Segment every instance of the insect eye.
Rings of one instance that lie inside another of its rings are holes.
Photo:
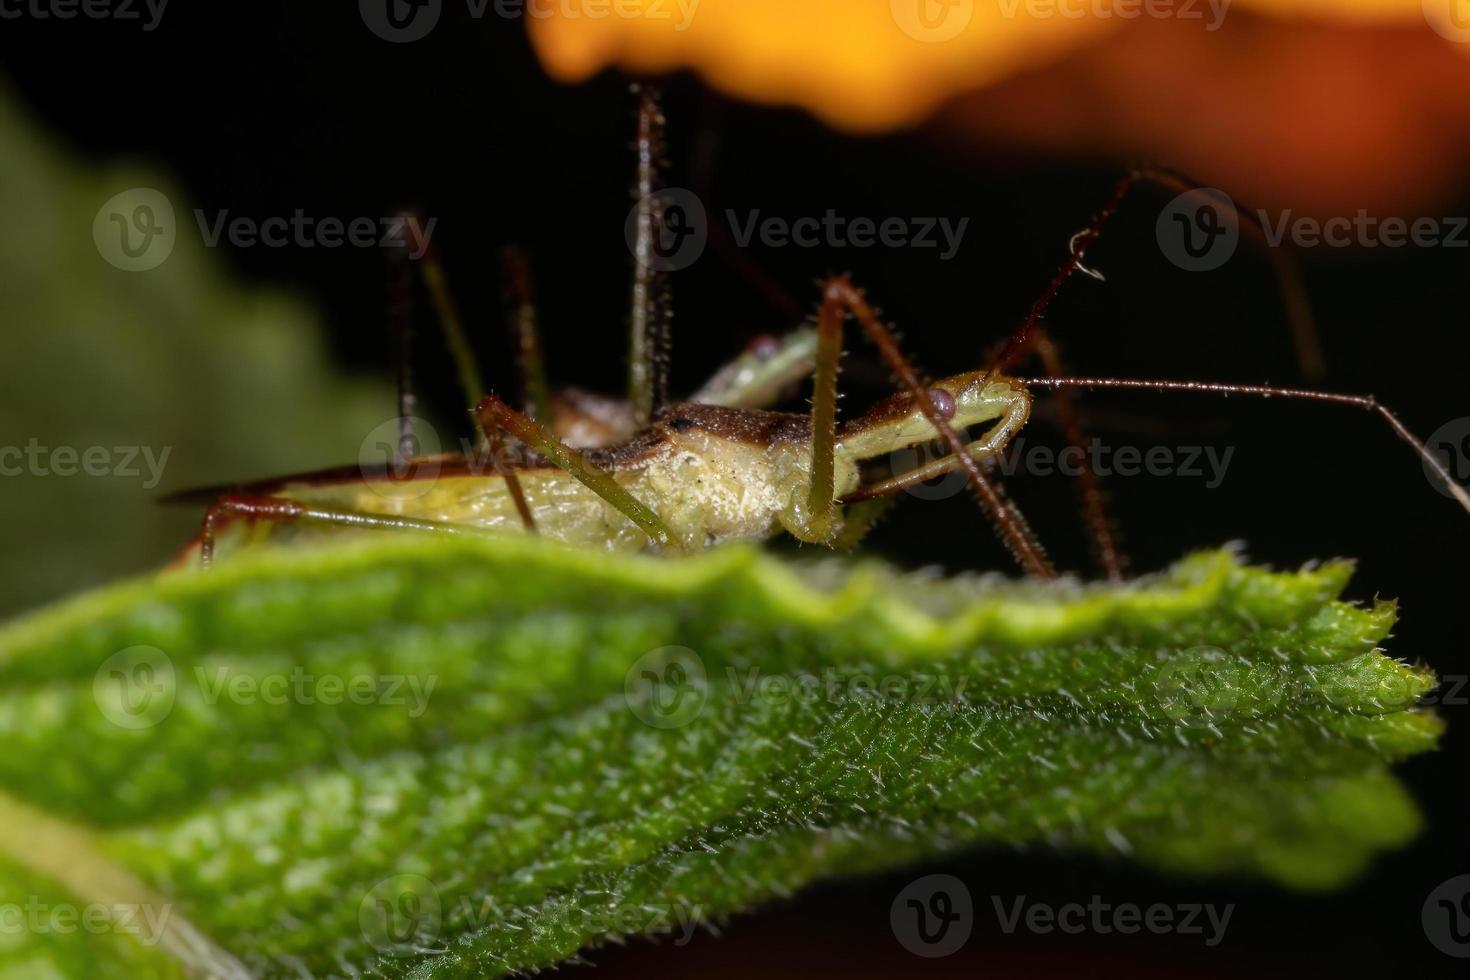
[[[928,392],[929,398],[938,414],[946,420],[953,419],[956,413],[956,404],[954,398],[948,391],[938,388],[930,388]]]

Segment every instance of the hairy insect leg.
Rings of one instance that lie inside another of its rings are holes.
[[[644,428],[668,401],[669,352],[671,343],[672,300],[668,274],[658,263],[655,238],[663,229],[665,210],[659,192],[663,189],[664,117],[657,87],[644,82],[631,87],[638,100],[636,132],[637,168],[633,193],[638,203],[634,244],[634,273],[631,298],[629,372],[629,396],[636,428]]]
[[[1020,385],[1054,390],[1083,388],[1188,393],[1205,393],[1223,396],[1235,395],[1317,402],[1357,408],[1374,413],[1384,420],[1396,436],[1415,450],[1421,460],[1441,481],[1449,492],[1466,512],[1470,515],[1470,493],[1455,480],[1443,463],[1426,445],[1407,428],[1394,412],[1371,396],[1356,395],[1260,385],[1244,385],[1230,383],[1083,377],[1044,377],[1013,380]]]
[[[236,521],[268,521],[276,523],[303,523],[333,526],[483,536],[485,532],[477,528],[421,519],[373,514],[351,510],[322,507],[282,497],[255,497],[231,495],[223,497],[205,512],[199,538],[201,565],[212,565],[218,535],[222,528]]]
[[[846,277],[832,277],[824,287],[819,311],[817,359],[812,406],[811,484],[806,507],[815,537],[831,536],[836,504],[834,499],[837,378],[842,350],[842,329],[845,316],[850,313],[877,348],[892,372],[964,469],[978,501],[995,522],[1001,537],[1023,569],[1035,577],[1052,578],[1056,576],[1045,554],[1019,510],[1004,498],[1000,489],[985,476],[963,440],[936,405],[930,393],[860,291]]]
[[[476,408],[476,415],[487,437],[494,441],[499,430],[503,430],[522,442],[573,477],[629,519],[663,549],[672,550],[678,548],[678,541],[659,516],[614,480],[612,476],[591,462],[581,453],[567,446],[535,421],[511,408],[495,395],[486,395]],[[528,526],[534,526],[513,470],[508,467],[502,471]]]
[[[523,251],[511,245],[501,251],[502,289],[509,333],[517,354],[517,367],[524,410],[529,417],[549,422],[553,419],[550,389],[547,377],[529,264]]]

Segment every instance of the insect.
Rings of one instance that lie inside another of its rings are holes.
[[[533,533],[579,547],[688,553],[723,542],[788,533],[805,542],[838,547],[853,545],[896,493],[959,469],[1024,573],[1046,579],[1056,575],[1047,553],[988,467],[1030,418],[1034,390],[1058,392],[1068,441],[1081,446],[1081,425],[1066,395],[1076,389],[1139,389],[1316,401],[1375,412],[1439,475],[1468,513],[1470,496],[1393,413],[1370,397],[1288,388],[1195,382],[1062,376],[1055,345],[1043,324],[1045,311],[1063,284],[1076,273],[1102,278],[1083,261],[1129,189],[1145,179],[1188,188],[1172,175],[1137,170],[1126,175],[1088,226],[1072,238],[1066,262],[990,366],[926,383],[900,349],[894,335],[862,292],[845,276],[832,277],[822,288],[815,326],[760,342],[709,381],[689,402],[669,402],[666,378],[670,309],[668,280],[652,257],[664,216],[659,202],[662,113],[655,92],[645,87],[639,92],[637,218],[629,400],[622,402],[572,392],[555,399],[548,391],[524,267],[512,257],[507,276],[526,394],[525,412],[484,391],[437,260],[424,242],[422,272],[481,429],[483,453],[414,458],[408,429],[402,430],[395,465],[377,471],[356,467],[316,472],[216,492],[197,541],[198,555],[208,564],[222,530],[238,522],[392,529],[446,534]],[[838,370],[848,321],[853,321],[881,355],[900,389],[860,417],[837,422]],[[1084,468],[1078,487],[1097,558],[1110,579],[1122,578],[1123,565],[1094,476]],[[947,454],[907,472],[868,479],[873,462],[937,438]],[[799,414],[770,410],[780,392],[809,374],[813,381],[810,412]],[[406,338],[400,351],[400,418],[411,415]],[[1047,374],[1027,379],[1007,373],[1025,356],[1038,356]]]

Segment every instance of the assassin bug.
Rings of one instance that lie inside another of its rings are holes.
[[[507,261],[508,294],[526,394],[524,413],[483,390],[438,261],[424,243],[423,277],[475,411],[491,467],[467,455],[413,458],[410,430],[401,430],[397,463],[430,485],[411,494],[383,491],[402,484],[394,472],[342,468],[205,493],[214,497],[197,542],[202,562],[210,562],[222,527],[240,521],[393,529],[453,534],[524,530],[578,546],[680,553],[735,539],[762,538],[784,531],[806,542],[835,546],[854,544],[886,501],[910,486],[959,469],[1024,572],[1045,579],[1056,575],[1045,551],[986,465],[1030,419],[1033,389],[1058,392],[1068,441],[1081,445],[1081,425],[1067,395],[1081,388],[1203,392],[1323,402],[1376,412],[1437,474],[1469,513],[1470,496],[1392,412],[1369,397],[1270,386],[1062,376],[1055,345],[1042,324],[1046,310],[1064,283],[1076,273],[1102,278],[1083,261],[1130,188],[1144,180],[1189,187],[1173,175],[1139,170],[1125,176],[1087,227],[1072,238],[1067,260],[990,367],[925,384],[878,313],[847,277],[832,277],[822,287],[816,325],[759,345],[715,376],[691,401],[670,403],[666,386],[670,312],[668,276],[650,258],[663,215],[659,201],[662,114],[654,91],[640,90],[637,139],[639,212],[635,248],[629,400],[625,403],[572,393],[554,399],[547,387],[527,276],[514,254]],[[847,319],[854,320],[899,382],[899,391],[856,419],[837,423],[837,375]],[[1098,560],[1110,579],[1122,578],[1123,562],[1094,477],[1084,469],[1078,489]],[[906,473],[864,481],[865,463],[939,437],[948,454]],[[407,296],[401,277],[390,309],[400,339],[399,418],[408,420],[413,404],[407,369]],[[776,393],[810,373],[814,382],[809,415],[770,411]],[[1039,358],[1047,375],[1027,379],[1006,374],[1025,355]],[[989,426],[973,441],[961,433],[980,424]]]

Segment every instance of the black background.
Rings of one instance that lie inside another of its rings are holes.
[[[608,74],[576,89],[555,85],[540,71],[518,21],[472,21],[452,2],[429,40],[393,46],[369,34],[350,5],[174,2],[154,33],[126,23],[0,21],[4,71],[34,113],[86,157],[143,159],[175,175],[196,207],[246,216],[378,217],[409,203],[440,219],[435,234],[469,323],[479,328],[492,383],[509,384],[499,320],[495,249],[515,241],[531,252],[554,379],[617,392],[622,380],[630,257],[622,236],[631,170],[631,107],[625,80]],[[1219,975],[1384,971],[1433,974],[1459,965],[1433,950],[1420,929],[1420,904],[1439,881],[1470,871],[1464,788],[1470,710],[1451,704],[1443,751],[1401,767],[1427,814],[1428,831],[1405,851],[1383,857],[1357,885],[1329,897],[1296,897],[1257,883],[1165,880],[1115,862],[986,852],[886,877],[822,885],[679,949],[638,944],[591,955],[607,975],[1028,975],[1197,973]],[[695,186],[717,218],[727,208],[793,218],[805,215],[970,217],[961,251],[948,263],[925,249],[752,249],[749,254],[808,309],[821,275],[848,270],[904,331],[907,347],[933,375],[970,370],[1012,326],[1060,263],[1068,239],[1107,195],[1120,164],[956,155],[932,132],[863,140],[834,134],[800,113],[727,103],[686,77],[669,80],[671,183]],[[1237,448],[1223,487],[1170,477],[1116,479],[1109,484],[1136,568],[1152,571],[1192,548],[1244,539],[1252,559],[1284,566],[1343,554],[1361,559],[1354,596],[1397,595],[1404,615],[1391,649],[1454,676],[1466,674],[1465,568],[1470,519],[1429,485],[1417,460],[1376,421],[1342,408],[1147,395],[1090,397],[1119,442],[1211,443]],[[1299,378],[1268,261],[1245,247],[1219,271],[1197,275],[1174,268],[1157,249],[1152,224],[1168,194],[1140,191],[1093,256],[1108,283],[1080,281],[1066,291],[1051,317],[1073,369],[1118,376],[1292,382]],[[1469,413],[1466,249],[1320,250],[1301,257],[1336,390],[1376,393],[1422,435]],[[245,278],[293,288],[320,304],[343,364],[388,375],[382,256],[370,248],[233,250],[226,258]],[[675,387],[687,390],[755,335],[791,325],[728,263],[712,252],[676,278]],[[999,935],[988,896],[1086,902],[1095,892],[1111,902],[1235,902],[1225,942],[1206,950],[1199,936]],[[907,501],[874,535],[869,546],[910,564],[1006,568],[1007,557],[965,496],[942,502]],[[980,926],[963,952],[939,961],[918,960],[897,946],[887,924],[891,897],[919,872],[957,873],[977,898]],[[1010,485],[1064,568],[1090,572],[1065,480],[1017,477]],[[883,376],[865,350],[848,359],[848,413],[882,393]],[[446,417],[457,407],[447,360],[429,339],[418,370]]]

